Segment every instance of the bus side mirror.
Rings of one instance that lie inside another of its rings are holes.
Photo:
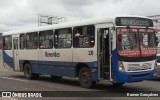
[[[122,42],[122,38],[121,34],[118,34],[118,42],[121,43]]]

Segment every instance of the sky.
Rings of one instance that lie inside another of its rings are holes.
[[[160,8],[159,3],[160,5],[160,0],[0,0],[0,32],[2,32],[20,29],[32,27],[38,27],[38,14],[54,16],[58,16],[67,17],[67,21],[82,20],[88,18],[117,15],[126,15],[128,14],[145,16],[160,15]]]

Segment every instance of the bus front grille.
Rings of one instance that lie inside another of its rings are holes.
[[[143,64],[128,64],[127,70],[128,72],[137,71],[143,71],[152,69],[152,64],[150,63],[145,63]]]

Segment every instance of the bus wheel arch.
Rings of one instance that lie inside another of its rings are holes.
[[[76,72],[78,73],[78,77],[79,83],[81,86],[81,87],[86,88],[93,88],[91,87],[95,86],[96,83],[97,82],[92,80],[92,75],[90,70],[88,66],[85,66],[85,64],[81,64],[80,63],[81,67],[77,67],[76,70],[77,68]],[[82,65],[83,65],[84,66],[82,66]]]
[[[31,64],[27,61],[25,63],[24,61],[23,68],[25,78],[30,79],[38,79],[39,78],[39,74],[37,74],[33,73]]]
[[[89,68],[86,64],[82,63],[80,63],[76,65],[76,70],[75,68],[76,72],[75,70],[76,74],[76,77],[80,76],[79,75],[80,69],[85,67],[88,68]]]
[[[30,62],[28,61],[24,61],[23,64],[23,72],[24,70],[25,64],[28,64],[26,63],[30,64]]]

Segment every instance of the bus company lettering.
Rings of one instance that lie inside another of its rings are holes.
[[[45,57],[60,57],[60,53],[55,52],[51,53],[45,52]]]
[[[121,19],[121,23],[122,25],[133,26],[149,26],[149,22],[150,21],[146,20],[132,19],[123,18]]]

